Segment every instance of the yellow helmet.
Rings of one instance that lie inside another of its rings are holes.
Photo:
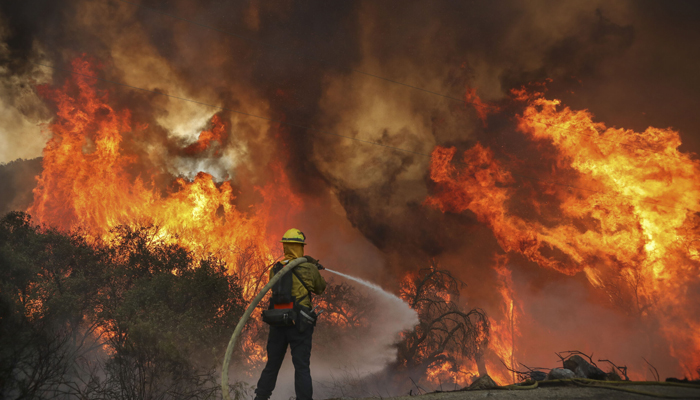
[[[293,228],[285,232],[281,241],[281,243],[299,243],[305,245],[305,241],[306,237],[305,237],[304,233],[297,229]]]

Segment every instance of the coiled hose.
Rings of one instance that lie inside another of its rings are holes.
[[[239,321],[231,337],[225,355],[222,370],[222,375],[221,386],[224,400],[231,400],[229,393],[228,382],[228,374],[230,361],[234,346],[243,329],[245,324],[254,310],[265,295],[280,278],[296,266],[308,260],[303,257],[295,259],[287,264],[282,270],[274,275],[253,300],[248,307]]]

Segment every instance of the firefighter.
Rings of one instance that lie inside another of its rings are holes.
[[[300,257],[307,257],[307,262],[302,263],[285,275],[273,286],[269,309],[263,312],[263,320],[270,325],[267,347],[268,360],[256,387],[256,400],[268,400],[276,384],[277,376],[287,350],[287,346],[291,347],[292,360],[295,370],[295,388],[297,400],[311,400],[313,393],[310,371],[310,356],[313,331],[317,315],[312,308],[312,294],[322,294],[326,287],[326,282],[319,272],[323,267],[312,257],[304,255],[305,235],[297,229],[290,229],[284,235],[281,241],[284,249],[284,260],[275,264],[270,273],[270,279],[289,262]]]

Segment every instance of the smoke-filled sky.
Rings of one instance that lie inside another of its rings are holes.
[[[116,0],[3,2],[1,6],[2,108],[2,162],[39,156],[49,135],[39,126],[53,115],[32,87],[38,83],[63,81],[67,75],[33,63],[68,69],[70,60],[84,52],[101,63],[104,78],[240,111],[429,154],[434,145],[470,145],[476,140],[492,140],[508,148],[513,128],[498,126],[506,121],[495,121],[485,130],[473,111],[460,102],[355,72],[359,70],[462,100],[469,86],[486,102],[504,100],[509,90],[531,82],[552,78],[549,94],[575,109],[589,109],[606,124],[640,130],[648,126],[673,127],[681,132],[685,150],[696,151],[700,145],[695,131],[699,125],[700,87],[697,18],[700,7],[693,1],[666,3],[652,1],[412,2],[239,2],[141,1],[142,7]],[[222,177],[237,164],[262,165],[282,146],[295,154],[287,167],[298,190],[313,192],[331,186],[358,225],[374,225],[364,233],[380,247],[424,230],[409,222],[389,223],[426,196],[425,175],[428,158],[287,126],[282,137],[265,137],[269,122],[231,113],[236,137],[227,147],[230,157],[205,167]],[[150,116],[169,138],[192,142],[216,109],[105,84],[117,99],[140,105],[134,112]],[[203,166],[182,161],[168,167],[173,174],[186,174]],[[445,238],[425,242],[426,251],[439,253]],[[175,18],[186,18],[213,28],[208,29]],[[167,153],[167,149],[151,149],[154,158]]]
[[[147,137],[132,141],[147,168],[191,179],[199,170],[211,173],[218,181],[229,179],[243,186],[271,179],[270,161],[280,158],[294,191],[310,198],[318,197],[326,207],[319,221],[316,211],[303,214],[318,237],[339,219],[360,235],[341,235],[361,273],[396,289],[393,273],[422,266],[434,256],[469,282],[469,303],[488,308],[483,299],[494,299],[493,285],[476,283],[493,281],[492,260],[499,247],[488,229],[469,213],[445,214],[422,205],[432,188],[428,178],[429,154],[436,145],[468,149],[478,141],[496,150],[498,158],[519,158],[523,170],[545,168],[515,128],[508,102],[510,90],[549,79],[547,97],[560,99],[573,109],[588,109],[605,124],[642,131],[649,126],[679,130],[685,152],[700,152],[700,45],[700,4],[694,1],[420,1],[321,1],[64,0],[29,0],[0,2],[0,162],[38,157],[50,135],[45,126],[55,114],[54,106],[40,97],[35,86],[43,84],[63,85],[72,59],[84,54],[96,63],[101,78],[229,109],[224,110],[99,81],[99,88],[110,91],[111,103],[131,109],[136,124],[147,124]],[[194,142],[216,112],[231,126],[221,156],[191,158],[180,149]],[[528,291],[546,293],[566,277],[567,285],[586,285],[584,276],[569,278],[521,260],[517,275],[527,276]],[[462,100],[471,88],[483,101],[507,109],[481,122],[474,108]],[[332,136],[328,132],[383,144],[374,145]],[[231,109],[290,124],[285,125],[236,113]],[[587,296],[580,286],[573,287],[577,303]],[[330,253],[343,251],[343,243],[321,250]],[[255,200],[243,192],[237,199],[243,204]],[[531,303],[541,305],[546,297],[539,297]],[[380,274],[368,271],[382,266]]]

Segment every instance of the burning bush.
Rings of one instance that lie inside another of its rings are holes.
[[[225,348],[230,332],[243,311],[242,289],[235,277],[228,275],[223,263],[215,258],[194,259],[190,253],[178,245],[168,244],[159,239],[158,230],[152,227],[131,228],[119,227],[114,230],[111,244],[89,243],[78,234],[63,234],[51,229],[33,227],[28,214],[10,213],[0,222],[1,299],[3,327],[0,332],[2,369],[0,393],[5,397],[35,397],[63,395],[133,398],[199,398],[211,395],[218,387],[215,383],[214,365]]]
[[[333,284],[331,281],[323,295],[317,302],[320,308],[326,311],[320,316],[320,320],[337,329],[345,331],[354,328],[365,328],[369,325],[368,314],[373,311],[375,305],[369,297],[359,292],[352,286],[347,283]]]
[[[437,265],[433,265],[407,277],[402,284],[401,296],[414,309],[418,312],[420,323],[413,331],[406,334],[399,347],[397,367],[419,371],[431,381],[445,379],[445,384],[448,380],[457,384],[463,384],[475,374],[464,366],[468,360],[480,361],[483,351],[488,347],[489,333],[489,322],[484,312],[478,308],[464,312],[458,305],[460,287],[465,285],[455,278],[449,271],[438,269]]]

